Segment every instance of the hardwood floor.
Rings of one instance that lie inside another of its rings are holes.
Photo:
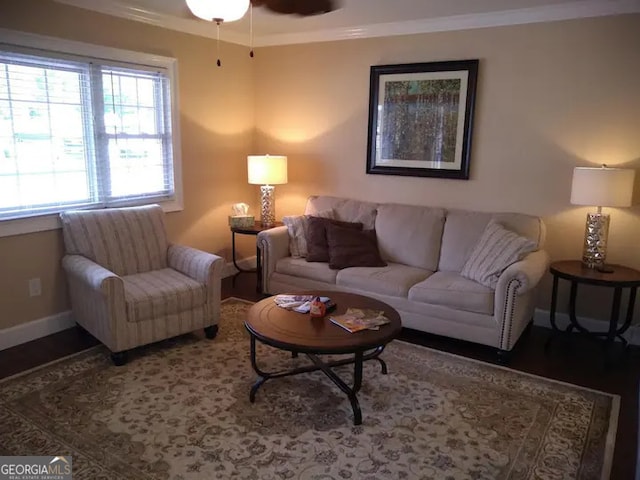
[[[561,381],[620,395],[620,411],[611,479],[633,480],[638,456],[638,390],[640,379],[640,347],[631,347],[627,359],[609,370],[604,369],[602,353],[598,344],[583,338],[573,337],[567,343],[558,338],[552,342],[549,350],[545,352],[545,345],[551,330],[534,326],[529,333],[521,339],[508,366],[517,370]],[[4,378],[57,359],[83,350],[97,344],[95,339],[79,328],[73,328],[15,347],[0,352],[0,378]],[[482,346],[408,330],[403,332],[401,339],[476,359],[495,363],[496,357],[494,350]],[[251,274],[240,274],[234,283],[231,278],[223,279],[222,298],[233,296],[253,301],[263,298],[256,290],[255,276]]]

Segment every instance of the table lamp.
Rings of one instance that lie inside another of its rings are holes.
[[[251,155],[247,157],[248,163],[248,183],[261,185],[261,224],[264,226],[271,226],[275,224],[275,205],[274,184],[287,184],[287,157],[280,155]]]
[[[602,207],[626,207],[631,206],[635,171],[630,169],[609,168],[602,164],[602,168],[580,167],[574,168],[571,195],[571,204],[578,205],[597,206],[597,213],[588,212],[586,222],[582,262],[585,267],[606,271],[605,264],[610,215],[602,212]]]

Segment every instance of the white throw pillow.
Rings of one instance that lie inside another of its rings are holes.
[[[307,256],[307,245],[306,240],[307,220],[311,215],[300,215],[296,216],[285,216],[282,220],[288,230],[289,240],[289,247],[290,253],[293,258],[303,258]],[[334,219],[334,211],[330,209],[315,213],[312,216]]]
[[[462,269],[461,276],[475,281],[490,288],[495,289],[499,278],[503,271],[512,264],[520,260],[527,254],[536,250],[536,243],[511,231],[506,229],[499,224],[491,221],[485,229],[482,235]]]

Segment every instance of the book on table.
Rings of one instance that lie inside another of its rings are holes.
[[[274,301],[278,307],[293,311],[300,313],[310,313],[311,302],[318,296],[310,295],[303,295],[281,294],[274,297]],[[335,307],[335,303],[329,298],[331,297],[319,296],[320,299],[328,309]]]
[[[344,314],[331,316],[330,319],[331,322],[352,333],[364,330],[378,330],[383,325],[390,323],[389,319],[384,316],[384,312],[370,309],[348,308]]]

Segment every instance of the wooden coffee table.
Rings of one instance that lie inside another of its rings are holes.
[[[267,380],[321,370],[326,376],[346,394],[352,406],[355,426],[361,424],[362,416],[357,394],[361,387],[363,361],[376,360],[380,363],[382,373],[387,374],[387,367],[384,361],[379,357],[388,343],[398,336],[402,327],[399,314],[390,306],[380,301],[360,295],[340,292],[299,292],[295,294],[309,294],[330,297],[338,306],[323,318],[312,318],[307,314],[296,313],[276,306],[273,297],[267,298],[255,304],[250,308],[245,325],[250,334],[250,355],[252,367],[259,377],[250,390],[249,401],[254,402],[257,391]],[[350,307],[383,310],[390,323],[377,330],[367,330],[351,333],[329,321],[329,315],[343,313]],[[273,347],[291,352],[294,357],[304,352],[313,364],[278,372],[265,372],[258,367],[256,359],[256,340]],[[332,369],[337,366],[354,364],[354,383],[352,388],[346,384]],[[325,361],[319,356],[329,354],[353,354],[353,357],[332,361]]]

